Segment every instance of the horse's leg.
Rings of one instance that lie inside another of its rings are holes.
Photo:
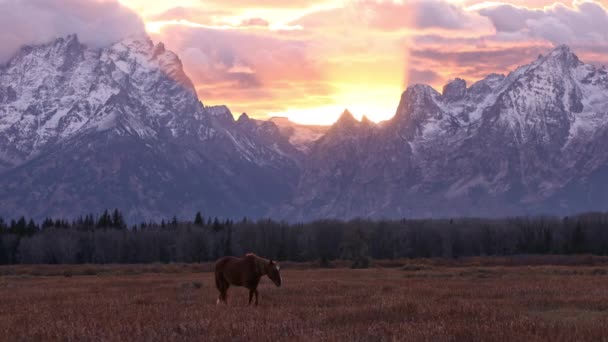
[[[217,300],[216,303],[218,305],[224,302],[224,294],[225,290],[224,289],[220,289],[219,291],[219,295]]]
[[[220,291],[219,300],[218,298],[219,303],[226,303],[226,288],[222,288]]]
[[[225,304],[229,304],[227,302],[227,295],[228,293],[229,285],[230,284],[226,283],[222,296],[223,297],[223,301]]]
[[[259,305],[258,304],[258,294],[257,287],[254,291],[255,297],[255,306]]]
[[[217,304],[224,303],[226,302],[225,297],[226,299],[226,293],[227,289],[225,284],[223,281],[219,290],[220,292],[217,302]]]
[[[255,290],[250,289],[249,292],[249,300],[248,305],[251,305],[252,300],[253,296]]]
[[[215,279],[216,287],[219,293],[218,300],[217,298],[216,304],[220,304],[221,301],[222,303],[223,289],[224,281],[223,281],[221,273],[216,270],[215,275]]]

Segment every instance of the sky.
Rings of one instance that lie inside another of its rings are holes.
[[[608,64],[608,0],[585,1],[579,0],[504,0],[492,1],[470,0],[14,0],[0,0],[0,62],[7,59],[20,44],[42,42],[56,36],[77,32],[84,43],[102,46],[125,35],[145,30],[156,43],[160,41],[180,56],[187,74],[192,78],[201,101],[206,105],[226,104],[236,115],[245,112],[254,117],[286,116],[298,123],[331,124],[347,108],[359,119],[363,114],[375,121],[387,120],[394,115],[402,92],[410,85],[418,83],[428,84],[440,91],[445,83],[457,77],[463,78],[470,84],[492,73],[506,73],[520,65],[527,64],[557,44],[569,44],[584,61],[600,65]]]

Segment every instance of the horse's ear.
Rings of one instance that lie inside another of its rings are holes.
[[[269,264],[272,265],[274,264],[273,260],[270,260]]]

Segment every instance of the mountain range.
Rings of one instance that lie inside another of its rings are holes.
[[[608,209],[608,71],[582,62],[567,46],[559,46],[507,75],[493,74],[469,86],[459,78],[446,85],[440,93],[426,85],[410,86],[403,94],[394,118],[377,124],[365,118],[359,122],[347,110],[332,127],[296,125],[285,119],[255,120],[243,113],[236,121],[227,106],[206,106],[199,100],[178,56],[144,36],[132,36],[103,49],[87,47],[74,34],[42,45],[26,46],[0,68],[0,216],[73,217],[110,208],[121,208],[129,220],[156,220],[173,216],[190,217],[198,210],[209,216],[261,218],[270,217],[294,221],[327,218],[385,218],[479,216],[490,217],[538,214],[567,215],[575,212]]]

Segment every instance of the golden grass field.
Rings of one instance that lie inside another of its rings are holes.
[[[423,260],[387,264],[364,270],[352,270],[347,268],[317,269],[295,264],[284,264],[282,271],[284,286],[276,289],[266,277],[260,285],[260,307],[246,307],[247,291],[242,288],[230,288],[228,306],[216,304],[217,293],[210,264],[193,265],[59,266],[0,266],[0,341],[351,341],[608,341],[608,265],[604,263],[591,265],[563,266],[542,265],[530,266],[506,266],[498,262],[445,264]]]

